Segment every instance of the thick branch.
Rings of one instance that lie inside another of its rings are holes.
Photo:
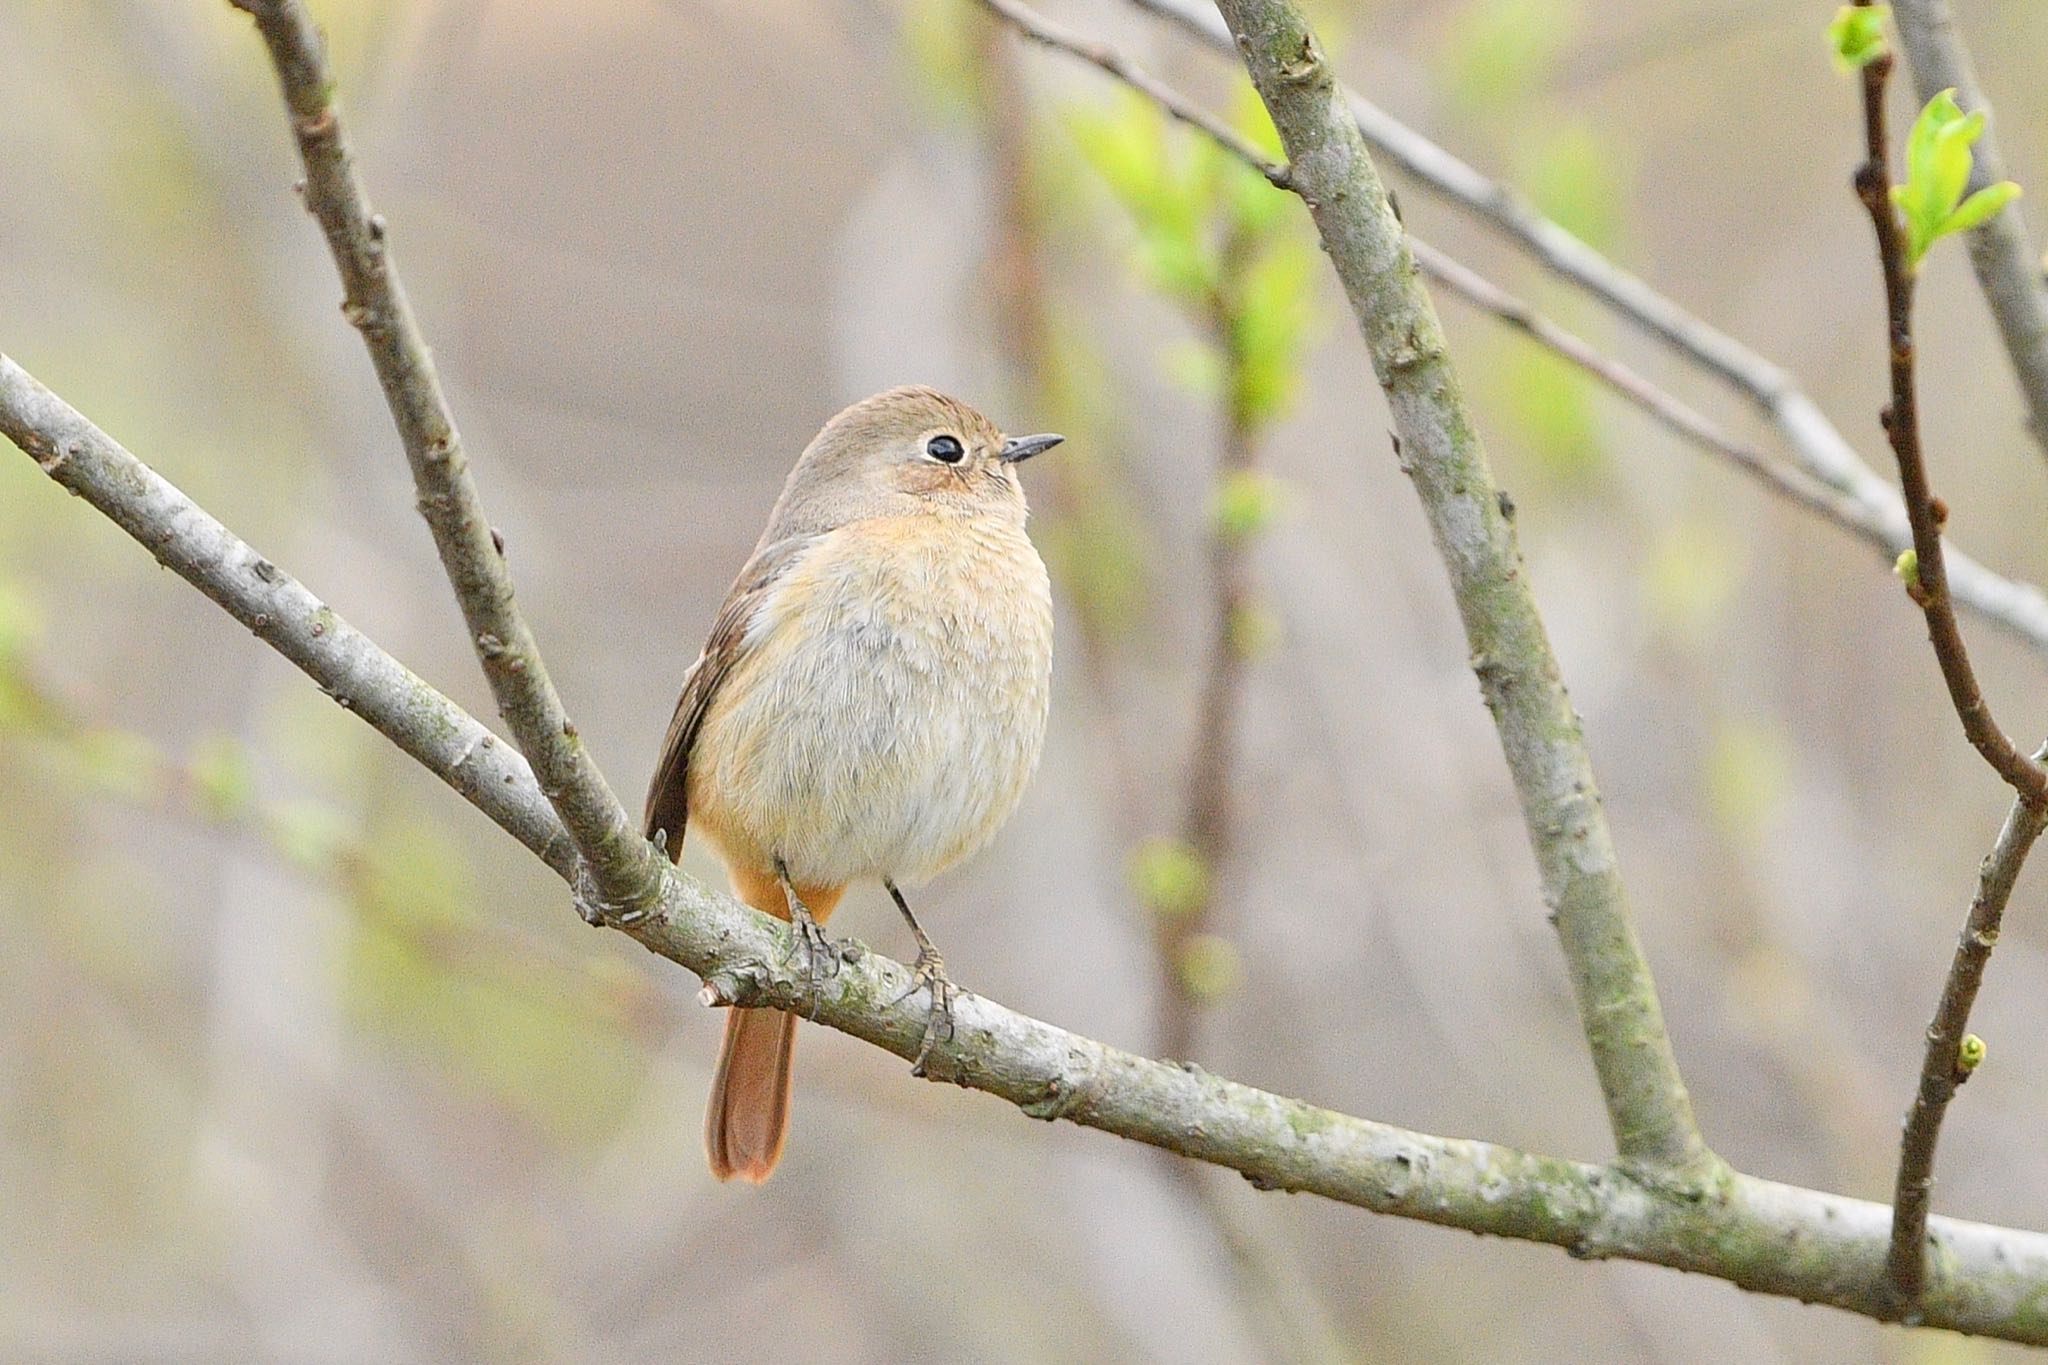
[[[1884,1206],[1722,1172],[1705,1188],[1641,1181],[1630,1172],[1401,1130],[1246,1087],[1186,1066],[1142,1059],[967,995],[957,1004],[957,1035],[934,1049],[932,1075],[1005,1098],[1038,1119],[1060,1118],[1240,1172],[1257,1187],[1312,1193],[1379,1213],[1564,1247],[1576,1257],[1634,1259],[1712,1275],[1745,1288],[1882,1317],[1889,1309],[1879,1288],[1890,1215]],[[323,608],[309,593],[15,366],[0,357],[0,428],[55,480],[81,496],[437,775],[566,878],[577,872],[570,844],[523,761],[450,702]],[[810,999],[787,968],[787,934],[776,922],[672,869],[663,880],[660,913],[632,931],[647,948],[705,977],[712,998],[815,1007],[817,1020],[909,1060],[922,1046],[926,1011],[909,996],[905,966],[865,952]],[[1922,1300],[1922,1320],[1934,1326],[2048,1345],[2048,1236],[1934,1217],[1929,1237],[1941,1249]]]
[[[1531,207],[1516,194],[1348,88],[1343,94],[1367,144],[1401,171],[1469,211],[1552,272],[1596,298],[1744,396],[1778,428],[1800,469],[1859,508],[1859,521],[1880,530],[1891,556],[1910,544],[1910,531],[1898,492],[1876,474],[1785,371],[1663,295]],[[2034,586],[2005,579],[1960,554],[1950,554],[1950,570],[1956,599],[2026,639],[2038,652],[2048,653],[2048,599]],[[1218,52],[1236,57],[1235,41],[1212,7],[1199,0],[1131,0],[1136,6],[1170,20]]]
[[[1414,483],[1449,574],[1483,694],[1494,717],[1567,962],[1620,1154],[1640,1167],[1697,1172],[1713,1164],[1696,1126],[1634,926],[1586,747],[1523,569],[1507,501],[1493,477],[1449,358],[1432,304],[1418,283],[1405,237],[1318,42],[1291,0],[1221,0],[1220,6],[1290,158],[1290,184],[1307,204],[1352,306],[1391,409],[1400,463]]]
[[[2029,414],[2029,427],[2048,452],[2048,282],[2017,204],[2009,204],[1981,228],[1968,234],[1968,247],[1975,274],[1996,321]],[[1920,103],[1924,104],[1944,89],[1955,89],[1958,106],[1965,112],[1984,111],[1988,125],[1973,147],[1974,161],[1966,193],[2009,178],[1998,145],[1995,118],[1979,85],[1971,58],[1956,29],[1948,0],[1893,0],[1895,21]]]
[[[517,604],[501,543],[483,510],[448,403],[392,259],[384,221],[368,204],[340,118],[323,42],[300,0],[232,0],[253,16],[276,68],[306,176],[303,197],[325,234],[345,290],[343,314],[362,334],[412,468],[420,510],[428,524],[501,714],[581,854],[594,884],[588,890],[604,913],[628,914],[653,902],[663,866],[586,752],[560,700]]]

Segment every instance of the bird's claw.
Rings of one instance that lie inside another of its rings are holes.
[[[789,962],[800,979],[803,989],[813,999],[809,1017],[814,1023],[821,998],[822,988],[825,982],[838,974],[848,955],[847,945],[830,938],[813,917],[806,914],[793,918]]]
[[[899,1004],[923,990],[930,991],[930,1007],[920,1048],[913,1062],[912,1076],[925,1077],[931,1051],[942,1040],[950,1043],[955,1035],[953,1006],[960,992],[945,973],[943,957],[935,950],[926,948],[920,950],[914,964],[909,988],[892,1003]]]

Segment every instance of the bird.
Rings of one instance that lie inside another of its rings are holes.
[[[985,846],[1016,808],[1043,750],[1051,694],[1053,611],[1049,575],[1026,530],[1028,511],[1018,467],[1064,440],[1055,433],[1008,437],[973,407],[929,387],[897,387],[851,405],[830,419],[800,455],[684,680],[646,801],[645,835],[679,860],[686,830],[702,839],[722,861],[736,897],[791,924],[790,961],[811,986],[837,970],[844,949],[821,928],[852,883],[879,881],[907,922],[917,948],[910,993],[929,991],[930,1006],[915,1075],[950,1028],[957,989],[903,894]],[[774,1009],[736,1008],[729,1013],[707,1108],[704,1146],[713,1176],[759,1184],[779,1164],[789,1128],[795,1015]]]

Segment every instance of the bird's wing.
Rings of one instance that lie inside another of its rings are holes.
[[[740,573],[717,615],[705,647],[687,673],[645,805],[644,834],[649,840],[666,830],[666,848],[672,860],[679,858],[688,816],[688,772],[691,753],[709,707],[723,682],[750,650],[747,626],[773,587],[819,537],[793,536],[760,548]]]

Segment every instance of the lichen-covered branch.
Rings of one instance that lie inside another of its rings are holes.
[[[1786,371],[1666,297],[1533,208],[1507,186],[1487,176],[1354,91],[1342,92],[1367,144],[1396,168],[1463,208],[1557,275],[1671,348],[1680,357],[1729,385],[1773,423],[1802,471],[1855,506],[1860,524],[1877,529],[1892,556],[1912,542],[1900,495],[1870,467]],[[2048,600],[2036,586],[2007,579],[1951,550],[1949,568],[1955,600],[2022,638],[2038,653],[2048,654]],[[1130,0],[1134,5],[1167,19],[1222,54],[1236,57],[1235,41],[1212,7],[1201,0]]]
[[[1997,324],[2029,415],[2029,427],[2048,453],[2048,281],[2017,204],[2009,204],[1982,227],[1968,234],[1967,244],[1974,271]],[[1953,89],[1963,112],[1990,111],[1967,49],[1957,31],[1948,0],[1893,0],[1895,22],[1920,102],[1924,104],[1942,90]],[[1965,193],[1973,193],[2007,178],[1994,118],[1974,146],[1974,162]]]
[[[931,1076],[1004,1098],[1035,1119],[1060,1118],[1242,1173],[1255,1187],[1315,1194],[1375,1212],[1562,1247],[1578,1258],[1627,1258],[1708,1274],[1749,1289],[1882,1317],[1890,1310],[1881,1279],[1891,1214],[1884,1206],[1718,1171],[1712,1180],[1680,1187],[1621,1169],[1551,1158],[1475,1141],[1430,1136],[1329,1111],[1176,1064],[1144,1059],[965,994],[956,1007],[956,1036],[934,1048]],[[568,879],[578,871],[575,851],[525,763],[465,713],[323,607],[310,593],[13,364],[0,358],[0,428],[53,478],[91,504]],[[926,1011],[909,996],[909,968],[864,950],[812,997],[789,966],[787,931],[776,922],[674,870],[665,870],[658,912],[629,931],[648,948],[703,977],[711,1000],[801,1007],[825,1024],[910,1060],[923,1044]],[[1919,1310],[1927,1325],[2048,1345],[2048,1236],[1934,1217],[1928,1235],[1938,1249]]]
[[[343,313],[363,337],[411,465],[422,515],[427,522],[501,714],[584,860],[591,885],[579,887],[579,905],[587,914],[630,915],[652,903],[664,865],[594,765],[569,718],[516,602],[501,540],[486,518],[446,397],[393,261],[385,222],[368,204],[339,115],[334,80],[320,36],[301,0],[231,0],[254,18],[276,70],[305,174],[303,197],[327,239],[344,287]]]
[[[1220,6],[1290,159],[1289,184],[1306,203],[1349,300],[1390,406],[1399,462],[1415,485],[1450,580],[1485,701],[1493,714],[1569,971],[1620,1154],[1640,1169],[1702,1173],[1715,1165],[1697,1129],[1635,928],[1577,714],[1570,703],[1521,561],[1509,502],[1493,478],[1428,297],[1418,282],[1405,237],[1319,42],[1291,0],[1221,0]]]

